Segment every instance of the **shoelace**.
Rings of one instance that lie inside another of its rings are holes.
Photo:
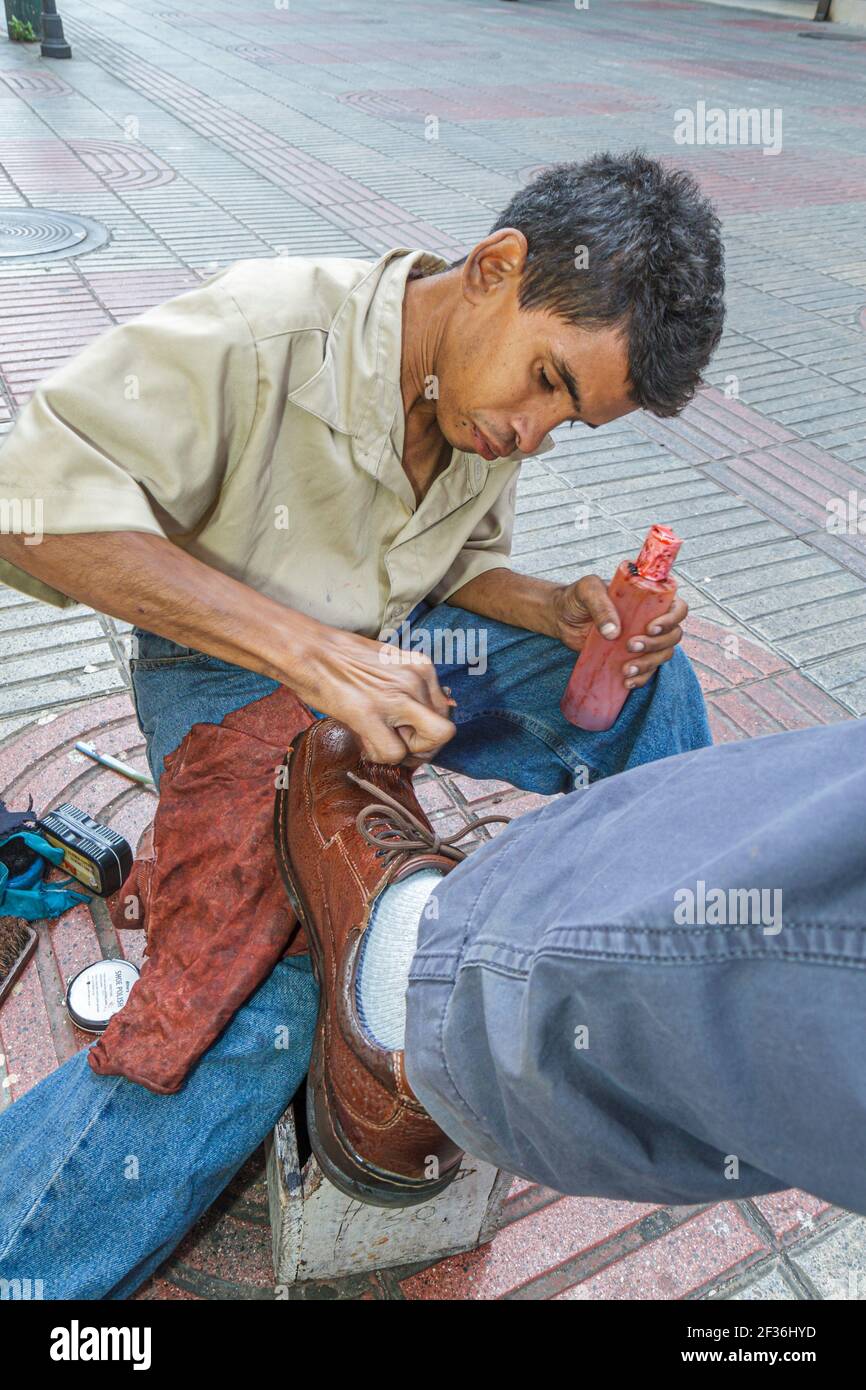
[[[457,842],[479,827],[491,823],[509,823],[508,816],[492,815],[475,819],[453,835],[442,837],[437,835],[403,804],[379,787],[351,772],[346,772],[349,779],[377,799],[358,813],[356,823],[359,832],[366,842],[377,847],[386,865],[396,858],[409,853],[432,852],[460,862],[467,857],[468,851],[460,847]],[[384,829],[379,832],[369,826],[374,819],[385,823]]]

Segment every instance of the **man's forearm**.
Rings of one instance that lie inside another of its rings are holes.
[[[555,618],[553,598],[564,586],[539,578],[520,574],[501,567],[487,571],[464,585],[449,597],[448,602],[485,617],[553,637],[559,636]]]
[[[333,716],[356,734],[365,759],[394,764],[412,759],[412,765],[430,758],[455,734],[448,700],[438,683],[432,663],[418,651],[399,652],[375,639],[337,629],[292,609],[186,554],[165,538],[135,531],[44,536],[37,546],[27,546],[19,536],[0,535],[0,557],[73,598],[100,611],[280,682],[311,708]]]
[[[322,632],[322,624],[287,607],[194,558],[165,538],[138,531],[45,535],[38,546],[28,545],[17,535],[0,535],[0,554],[12,564],[96,610],[237,665],[291,685],[292,671],[302,671],[307,652]]]

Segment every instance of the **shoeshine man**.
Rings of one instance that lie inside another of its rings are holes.
[[[189,291],[104,334],[38,385],[0,454],[0,496],[25,508],[41,502],[42,538],[0,534],[0,579],[58,607],[79,602],[133,625],[132,684],[153,778],[196,721],[212,722],[286,684],[307,706],[350,730],[368,763],[413,768],[424,762],[550,795],[711,743],[701,690],[680,644],[687,607],[681,598],[633,646],[621,676],[631,694],[611,731],[587,734],[564,721],[558,703],[591,626],[613,639],[619,627],[602,575],[555,582],[518,573],[509,564],[517,479],[522,459],[553,450],[551,431],[568,422],[599,428],[637,409],[672,417],[691,399],[721,335],[724,316],[723,249],[716,214],[690,177],[633,152],[553,167],[515,195],[489,232],[456,264],[417,249],[393,248],[375,262],[341,257],[282,257],[239,261]],[[178,1095],[160,1097],[123,1078],[95,1076],[80,1052],[11,1106],[0,1122],[0,1259],[56,1272],[48,1297],[125,1298],[155,1269],[276,1122],[308,1068],[319,994],[306,955],[283,959],[199,1062]],[[381,639],[406,623],[427,635],[461,633],[451,650],[486,650],[484,669],[433,663],[420,650],[395,651]],[[289,1017],[294,1047],[273,1049],[273,1029]],[[122,1158],[131,1152],[147,1181],[125,1181]],[[98,1210],[111,1211],[113,1240],[102,1242]]]

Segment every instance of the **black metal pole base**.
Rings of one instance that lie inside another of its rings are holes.
[[[41,44],[41,55],[53,58],[71,58],[71,48],[65,40],[61,16],[43,12],[42,19],[43,40]]]

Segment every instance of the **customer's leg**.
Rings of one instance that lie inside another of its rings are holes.
[[[406,1069],[414,1091],[449,1136],[483,1159],[567,1193],[670,1203],[722,1200],[796,1186],[866,1215],[866,867],[862,829],[866,816],[866,720],[704,749],[630,771],[522,817],[443,879],[422,916],[407,998]]]
[[[440,604],[412,626],[412,644],[433,659],[441,683],[450,687],[457,702],[455,716],[458,732],[437,757],[438,765],[478,778],[500,778],[522,788],[548,794],[565,791],[648,762],[712,744],[706,709],[699,682],[681,647],[644,688],[632,691],[613,727],[607,732],[589,733],[571,726],[558,707],[577,656],[557,640],[484,618],[448,604]]]
[[[42,1277],[47,1297],[125,1297],[157,1266],[260,1142],[289,1101],[308,1067],[318,995],[306,956],[280,962],[196,1066],[178,1094],[160,1097],[123,1078],[96,1076],[82,1051],[46,1078],[0,1116],[0,1277]],[[158,783],[164,760],[196,722],[220,722],[226,714],[272,692],[275,682],[147,633],[139,633],[138,654],[131,663],[136,707],[153,773]]]

